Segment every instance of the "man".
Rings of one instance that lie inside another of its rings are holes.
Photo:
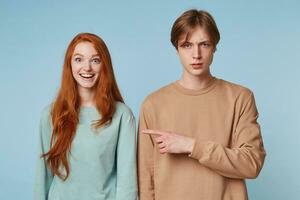
[[[140,114],[138,148],[138,166],[139,192],[140,200],[248,200],[245,179],[257,177],[264,163],[265,153],[259,125],[257,121],[258,115],[253,94],[250,90],[242,86],[214,77],[210,72],[210,67],[220,37],[218,29],[212,16],[204,11],[188,10],[175,21],[171,33],[171,41],[176,49],[184,70],[181,79],[162,88],[148,96],[143,103]]]

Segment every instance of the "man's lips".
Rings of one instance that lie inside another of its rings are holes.
[[[203,67],[203,63],[194,63],[190,65],[195,69],[199,69]]]

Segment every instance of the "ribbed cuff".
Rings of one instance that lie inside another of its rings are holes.
[[[192,151],[189,155],[189,157],[199,160],[203,154],[204,144],[200,142],[196,139],[195,140],[194,146]]]

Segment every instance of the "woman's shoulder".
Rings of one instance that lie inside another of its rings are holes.
[[[40,118],[40,124],[41,128],[46,129],[52,129],[52,121],[51,116],[52,108],[52,104],[50,104],[46,105],[41,111]]]
[[[131,108],[124,103],[122,102],[117,101],[116,104],[116,114],[118,115],[122,115],[133,116],[133,114]]]
[[[42,109],[40,116],[40,131],[43,136],[43,138],[45,138],[49,139],[51,135],[52,125],[51,114],[51,110],[52,106],[51,104],[46,106]]]
[[[41,121],[48,121],[51,115],[51,112],[52,104],[48,104],[50,105],[45,106],[41,111],[40,117]]]

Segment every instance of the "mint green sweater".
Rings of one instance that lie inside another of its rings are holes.
[[[52,129],[50,113],[50,106],[46,107],[42,113],[40,124],[39,147],[39,157],[37,161],[36,176],[34,195],[35,200],[137,200],[136,156],[135,121],[134,117],[130,109],[123,103],[117,102],[116,111],[113,117],[112,122],[109,126],[95,130],[91,126],[92,121],[101,118],[95,107],[82,107],[80,111],[79,120],[75,137],[72,143],[71,150],[69,156],[70,174],[67,180],[63,181],[59,178],[53,175],[47,166],[44,159],[40,157],[41,154],[49,151]]]

